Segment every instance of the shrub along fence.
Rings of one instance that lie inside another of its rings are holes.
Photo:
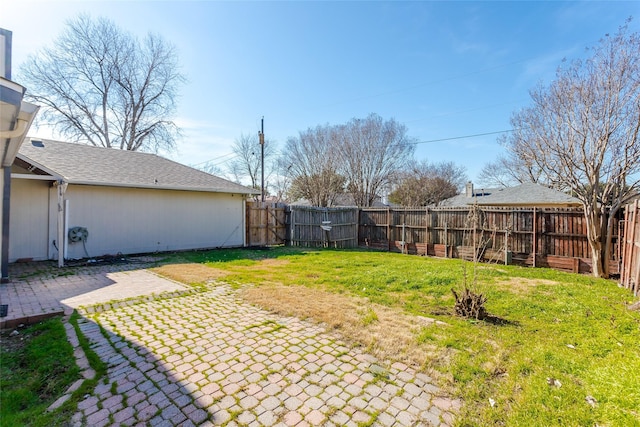
[[[324,208],[301,206],[271,206],[247,204],[247,241],[257,245],[259,241],[266,241],[265,245],[282,244],[305,247],[367,248],[411,254],[473,259],[489,262],[547,267],[582,273],[591,273],[591,257],[583,211],[579,208],[512,208],[490,207],[432,208]],[[620,272],[621,250],[618,237],[619,228],[617,220],[615,224],[613,250],[609,257],[610,273],[615,274]],[[266,217],[269,223],[261,222]],[[257,236],[268,236],[261,240]]]

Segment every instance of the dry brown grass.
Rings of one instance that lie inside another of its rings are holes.
[[[212,280],[216,280],[226,276],[228,272],[197,263],[183,263],[179,264],[167,264],[150,270],[162,276],[187,284],[202,284]]]
[[[452,349],[437,349],[432,345],[418,342],[417,335],[425,328],[433,328],[436,334],[438,328],[446,327],[427,318],[405,314],[399,310],[372,303],[365,298],[330,292],[322,289],[294,285],[286,286],[278,282],[268,283],[270,269],[288,263],[286,260],[267,259],[261,261],[257,267],[237,266],[233,269],[240,271],[245,268],[264,269],[261,286],[246,286],[241,289],[241,294],[248,302],[275,313],[287,316],[292,316],[323,324],[330,331],[337,334],[343,341],[362,347],[382,362],[390,362],[399,361],[418,369],[426,371],[433,377],[442,377],[433,367],[442,366],[451,356]],[[232,273],[197,263],[165,264],[152,270],[158,274],[186,284],[203,284],[220,279]],[[403,294],[398,294],[398,298],[404,298]]]
[[[288,260],[282,259],[268,258],[266,259],[260,260],[260,262],[259,262],[261,266],[278,267],[286,265],[290,263],[290,261]]]
[[[528,295],[535,287],[542,285],[550,286],[559,285],[559,282],[545,279],[532,279],[517,277],[507,279],[498,281],[491,285],[513,292],[513,293],[521,295]]]
[[[242,289],[242,296],[251,303],[281,315],[292,316],[324,324],[329,330],[339,335],[344,341],[364,347],[366,351],[382,361],[399,361],[417,368],[426,370],[433,375],[438,375],[430,369],[434,360],[443,356],[436,351],[435,347],[419,343],[416,339],[416,335],[423,327],[436,328],[447,327],[442,325],[437,325],[428,319],[407,315],[397,310],[372,303],[366,299],[299,286],[270,285],[257,287],[247,287]]]

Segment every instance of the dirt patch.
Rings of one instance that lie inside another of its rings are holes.
[[[207,265],[196,263],[183,263],[179,264],[169,264],[153,268],[150,270],[162,276],[187,284],[197,284],[206,283],[207,281],[220,279],[228,274],[226,271],[206,266]]]
[[[438,357],[435,347],[417,342],[416,335],[423,327],[446,327],[432,322],[427,326],[423,320],[390,308],[370,303],[367,299],[332,293],[323,290],[307,288],[302,286],[269,285],[257,287],[247,287],[240,292],[247,301],[281,315],[296,317],[322,323],[331,331],[338,334],[344,341],[363,346],[367,351],[383,361],[399,361],[420,369],[425,369],[433,375],[438,374],[427,368]]]
[[[290,262],[289,260],[281,259],[267,258],[269,259],[264,259],[259,261],[260,265],[277,267],[289,264]]]
[[[524,278],[514,277],[508,279],[497,281],[496,285],[502,288],[510,291],[517,294],[524,295],[529,294],[531,290],[541,285],[550,286],[558,285],[559,282],[550,280],[542,279],[530,279]]]

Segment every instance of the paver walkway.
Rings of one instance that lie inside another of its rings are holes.
[[[73,420],[76,425],[100,426],[113,425],[188,426],[192,425],[265,426],[356,426],[360,424],[385,426],[429,426],[450,425],[459,402],[443,397],[430,378],[399,363],[384,367],[372,357],[347,346],[326,333],[321,327],[293,318],[280,317],[245,303],[228,285],[219,284],[209,291],[151,301],[101,312],[81,324],[82,333],[89,338],[100,357],[109,364],[108,378],[97,387],[94,393],[81,402]],[[98,324],[108,331],[108,339],[100,332]]]

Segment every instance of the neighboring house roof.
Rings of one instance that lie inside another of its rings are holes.
[[[21,165],[20,161],[40,170],[40,174],[45,173],[71,184],[180,190],[249,194],[254,194],[255,190],[167,159],[154,154],[99,147],[81,144],[31,138],[26,138],[19,152],[17,166]]]
[[[581,202],[576,198],[562,192],[534,183],[526,183],[513,187],[473,190],[473,184],[467,184],[466,192],[443,201],[439,206],[450,207],[457,207],[471,205],[475,204],[489,206],[528,206],[551,207],[572,207],[581,206]]]

